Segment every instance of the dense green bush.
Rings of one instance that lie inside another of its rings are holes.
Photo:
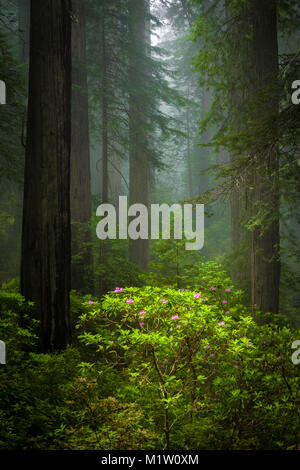
[[[153,287],[117,288],[101,299],[82,296],[73,291],[71,297],[73,333],[73,346],[61,353],[39,354],[36,349],[37,339],[37,322],[32,319],[32,305],[15,292],[15,286],[7,286],[0,293],[1,318],[0,323],[0,338],[7,343],[7,365],[0,367],[0,448],[5,449],[249,449],[276,449],[299,448],[300,428],[299,412],[300,406],[299,386],[300,368],[291,361],[293,340],[300,338],[299,332],[293,330],[283,316],[272,317],[264,312],[259,312],[256,306],[246,306],[242,292],[235,290],[228,279],[214,264],[203,264],[199,273],[199,286],[198,290]]]
[[[122,403],[112,396],[117,385],[120,381],[120,372],[115,370],[101,371],[101,364],[94,373],[91,363],[82,361],[92,356],[93,351],[89,351],[88,347],[80,348],[76,347],[76,336],[74,340],[75,345],[60,353],[42,354],[37,353],[37,330],[38,322],[32,318],[32,304],[25,301],[22,296],[6,286],[5,290],[0,291],[0,339],[6,343],[7,351],[7,365],[0,365],[0,448],[9,450],[16,449],[108,449],[153,448],[158,441],[150,419],[145,417],[141,408],[133,402],[129,403]],[[90,305],[85,298],[73,292],[71,298],[74,322],[78,313],[90,309]]]
[[[121,365],[131,385],[116,392],[123,400],[135,400],[154,420],[167,448],[204,449],[272,449],[298,446],[300,429],[299,414],[299,368],[291,362],[291,345],[297,334],[287,326],[284,317],[277,316],[270,321],[267,314],[256,313],[256,306],[250,309],[243,306],[240,292],[235,292],[230,286],[210,285],[199,292],[180,289],[139,288],[119,289],[99,303],[91,304],[91,311],[82,315],[80,325],[82,329],[81,340],[87,345],[94,344],[103,360],[103,368],[111,355],[110,364]]]

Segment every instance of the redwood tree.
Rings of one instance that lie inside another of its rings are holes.
[[[251,302],[258,305],[264,312],[278,313],[280,269],[279,248],[280,241],[279,228],[279,196],[278,173],[279,161],[277,144],[277,121],[279,109],[278,96],[278,46],[276,4],[276,0],[255,0],[251,2],[239,5],[233,2],[228,2],[233,9],[227,18],[231,23],[232,51],[238,51],[233,60],[231,75],[235,79],[230,92],[231,122],[238,138],[238,145],[234,145],[231,159],[234,168],[239,158],[241,163],[236,166],[237,170],[233,174],[233,179],[236,183],[231,194],[232,237],[234,249],[242,244],[242,261],[238,278],[249,278],[251,282]],[[244,266],[248,266],[250,260],[250,272],[245,271]],[[246,165],[242,160],[247,155]]]
[[[258,101],[258,105],[255,113],[260,126],[261,131],[258,138],[260,142],[260,149],[255,156],[257,160],[254,171],[252,203],[253,209],[258,218],[263,217],[263,223],[257,224],[252,232],[251,281],[252,303],[257,303],[264,312],[278,313],[279,299],[280,266],[279,251],[280,240],[279,225],[279,190],[278,177],[279,161],[278,148],[276,144],[276,126],[279,105],[277,80],[279,71],[278,60],[278,46],[277,23],[276,0],[253,0],[253,32],[254,70],[258,92],[265,91],[264,95]],[[268,123],[269,131],[264,131],[264,123]],[[271,122],[272,128],[270,133],[270,124]]]
[[[257,84],[253,72],[253,59],[251,33],[253,21],[251,5],[247,3],[236,6],[233,2],[227,1],[226,18],[228,25],[229,41],[231,54],[228,66],[228,74],[230,86],[228,103],[229,107],[229,119],[233,130],[239,137],[247,129],[247,122],[244,109],[254,96]],[[250,242],[251,236],[244,226],[249,215],[249,181],[242,165],[237,171],[233,173],[232,188],[230,196],[231,216],[231,234],[233,254],[233,261],[231,269],[232,278],[236,284],[244,289],[250,297],[251,286],[250,279],[250,259],[251,255]],[[230,152],[230,161],[233,168],[241,156],[241,150],[233,148]],[[250,150],[246,148],[246,152]]]
[[[146,57],[147,55],[147,41],[149,41],[149,5],[148,0],[129,0],[129,14],[130,22],[129,26],[130,38],[130,43],[129,47],[130,55],[129,86],[129,132],[130,146],[129,177],[130,181],[129,194],[130,205],[138,203],[148,206],[149,178],[149,160],[147,156],[148,143],[147,142],[147,82],[148,74]],[[136,240],[130,240],[129,247],[130,253],[130,260],[146,270],[149,256],[149,239],[138,239]]]
[[[29,41],[30,19],[30,0],[19,0],[18,5],[18,18],[19,40],[19,59],[22,64],[28,60],[29,52]]]
[[[21,291],[26,298],[35,302],[35,306],[40,325],[40,350],[45,351],[65,348],[71,341],[69,303],[70,277],[70,150],[71,144],[70,125],[71,103],[70,99],[71,89],[71,0],[47,0],[40,2],[31,0],[30,61],[26,156],[25,163],[22,244],[21,277]]]
[[[74,256],[71,270],[72,288],[85,291],[85,292],[92,291],[91,276],[89,276],[89,269],[92,262],[92,258],[90,244],[90,234],[88,226],[91,216],[90,162],[89,133],[88,102],[86,59],[86,31],[85,10],[83,0],[73,0],[72,5],[73,20],[72,25],[72,104],[71,149],[71,207],[72,229],[72,255]]]

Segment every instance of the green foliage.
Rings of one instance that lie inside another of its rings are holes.
[[[24,298],[17,292],[9,290],[9,286],[12,290],[12,286],[6,285],[6,290],[2,289],[0,292],[0,312],[1,310],[0,326],[1,340],[6,343],[7,351],[8,356],[12,352],[14,357],[17,356],[21,360],[23,356],[23,350],[33,349],[37,338],[37,321],[31,318],[32,314],[32,308],[33,304],[30,302],[26,302]]]
[[[215,261],[206,261],[201,252],[195,251],[186,251],[185,246],[186,240],[177,240],[173,239],[169,240],[160,239],[156,241],[152,241],[151,246],[152,259],[150,265],[150,271],[141,276],[147,285],[158,286],[169,286],[181,288],[205,288],[207,285],[217,281],[220,285],[227,281],[229,286],[231,282],[225,269],[220,264]],[[220,241],[219,246],[222,246]]]
[[[265,323],[267,317],[256,311],[256,307],[246,308],[242,303],[242,293],[231,289],[231,284],[223,284],[218,278],[213,286],[208,284],[197,291],[166,289],[151,287],[118,290],[93,307],[88,315],[82,315],[79,326],[82,331],[80,338],[84,344],[97,346],[103,365],[107,366],[109,355],[113,364],[121,366],[131,385],[122,391],[122,397],[134,397],[137,402],[154,420],[166,448],[250,449],[278,449],[297,445],[300,428],[298,416],[299,398],[299,370],[291,361],[291,344],[297,334],[285,325],[286,321],[279,317],[273,318],[271,322]],[[88,326],[94,320],[94,326],[89,330]]]
[[[63,352],[48,354],[37,353],[37,322],[31,318],[32,305],[24,300],[16,291],[17,281],[7,284],[0,294],[1,315],[0,326],[0,338],[7,343],[7,364],[0,366],[0,421],[6,425],[0,427],[0,448],[5,449],[276,449],[297,448],[299,439],[299,367],[291,362],[291,343],[299,337],[299,332],[291,329],[285,316],[271,317],[262,313],[254,306],[246,306],[242,291],[235,290],[226,274],[214,263],[202,263],[198,268],[198,277],[194,279],[194,289],[150,287],[117,288],[101,299],[72,292],[71,298],[74,345]]]
[[[24,449],[108,449],[153,447],[157,437],[150,418],[145,417],[142,409],[133,402],[123,403],[112,396],[117,385],[121,383],[119,371],[109,370],[102,373],[100,367],[94,372],[92,363],[84,362],[89,356],[88,348],[81,349],[73,346],[62,353],[40,354],[36,351],[37,339],[37,322],[32,319],[32,304],[25,301],[23,297],[15,291],[15,282],[5,286],[5,290],[0,291],[0,339],[6,343],[7,353],[7,364],[0,366],[0,444],[1,450]],[[74,292],[71,299],[74,320],[78,312],[89,311],[91,306],[87,299]]]
[[[263,237],[278,215],[274,207],[273,195],[278,192],[280,199],[280,248],[281,266],[280,309],[296,321],[299,309],[299,251],[298,247],[299,219],[298,207],[299,193],[299,133],[300,107],[291,104],[292,82],[297,79],[299,68],[299,37],[297,33],[299,22],[298,3],[294,0],[282,0],[275,2],[277,7],[278,45],[278,71],[262,84],[256,75],[257,57],[252,55],[255,49],[254,32],[256,23],[252,21],[255,15],[263,15],[256,9],[251,11],[254,2],[231,0],[225,3],[213,2],[208,9],[204,0],[194,0],[194,4],[199,7],[199,14],[194,23],[193,34],[194,41],[202,43],[194,58],[194,67],[199,76],[200,85],[210,87],[212,99],[210,111],[200,124],[200,129],[214,129],[214,135],[209,144],[217,149],[225,148],[231,156],[230,161],[211,166],[210,172],[219,178],[218,184],[205,194],[206,201],[215,200],[225,194],[240,198],[239,222],[243,232],[241,246],[233,251],[234,265],[231,271],[234,278],[238,278],[238,272],[244,272],[245,259],[249,259],[252,232],[257,231]],[[258,181],[252,179],[256,171],[267,183],[261,199],[256,196]],[[245,271],[239,281],[244,290],[250,291],[250,271]],[[279,163],[268,168],[269,156],[275,147],[279,158]],[[233,218],[237,215],[233,209]]]
[[[22,120],[24,113],[24,80],[22,76],[21,70],[16,61],[13,55],[12,49],[9,43],[8,35],[0,28],[0,79],[4,81],[6,85],[7,96],[6,105],[0,105],[0,112],[0,180],[6,179],[20,182],[22,181],[23,161],[23,150],[20,137],[22,126]]]
[[[94,449],[111,450],[123,450],[152,448],[157,441],[157,437],[151,427],[151,419],[146,418],[141,407],[134,403],[123,404],[115,398],[111,396],[103,399],[99,398],[99,387],[96,378],[78,377],[68,390],[67,399],[65,402],[66,410],[61,425],[55,432],[55,448],[81,450]]]
[[[81,292],[86,293],[96,293],[97,296],[101,296],[118,285],[127,285],[142,286],[144,282],[141,268],[129,261],[128,246],[128,240],[99,240],[96,236],[96,226],[99,221],[94,215],[88,223],[72,223],[77,229],[76,238],[73,236],[74,241],[72,255],[72,265],[76,267],[85,264],[83,276],[83,284]]]
[[[3,13],[3,21],[0,28],[0,80],[4,81],[6,85],[6,104],[0,106],[0,282],[17,275],[19,267],[19,250],[15,248],[20,244],[21,199],[21,184],[23,179],[24,151],[21,140],[24,128],[24,114],[25,112],[24,101],[25,92],[24,87],[24,81],[21,69],[14,57],[10,41],[12,35],[4,31],[3,25],[7,19]],[[12,27],[12,21],[8,26]]]
[[[95,267],[95,273],[96,281],[100,286],[98,290],[101,294],[113,289],[116,286],[123,285],[130,286],[128,285],[142,286],[143,284],[141,268],[129,261],[128,250],[128,240],[114,240],[107,242],[97,240],[98,256]]]

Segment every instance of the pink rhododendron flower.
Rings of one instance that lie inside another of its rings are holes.
[[[178,315],[174,315],[170,318],[172,318],[172,320],[179,319],[179,316]]]
[[[212,286],[210,286],[211,291],[212,290],[216,290],[216,287]]]
[[[227,315],[231,312],[228,311],[226,311],[225,314]]]
[[[143,310],[139,312],[139,315],[143,316],[146,312],[147,311]]]
[[[222,326],[226,324],[224,323],[226,322],[222,321],[220,323],[219,321],[219,326]]]
[[[126,298],[126,303],[130,303],[130,304],[134,303],[134,300],[131,298],[127,299]]]
[[[180,329],[181,327],[181,325],[179,323],[176,328]]]
[[[234,364],[234,368],[237,368],[237,366],[238,365]]]
[[[225,300],[224,299],[223,304],[227,304],[228,302],[229,301]]]
[[[210,349],[210,346],[208,345],[203,348],[205,349]]]
[[[212,353],[211,352],[210,357],[212,357],[216,354]]]
[[[122,292],[123,290],[123,288],[116,287],[114,292]]]
[[[145,323],[144,322],[140,322],[139,324],[141,327],[145,325]]]
[[[168,362],[168,358],[165,358],[165,362]]]
[[[230,289],[225,289],[226,292],[230,292],[232,290]]]
[[[198,293],[197,292],[194,296],[195,299],[197,299],[201,297],[202,296]]]
[[[167,300],[163,299],[161,299],[162,303],[165,303],[163,304],[167,303]]]
[[[91,305],[95,302],[92,301],[90,299],[88,303]]]

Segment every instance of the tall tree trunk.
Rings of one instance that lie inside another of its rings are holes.
[[[249,156],[248,165],[250,170],[240,166],[238,178],[232,177],[236,182],[231,195],[232,239],[234,250],[241,248],[236,273],[236,282],[251,292],[251,302],[258,305],[265,312],[278,313],[280,272],[279,249],[279,213],[278,150],[274,144],[276,140],[276,120],[278,113],[278,92],[277,88],[278,68],[278,56],[276,4],[275,0],[253,0],[252,2],[241,5],[237,12],[235,4],[233,17],[229,6],[227,20],[234,23],[230,25],[232,42],[231,46],[236,58],[230,63],[232,84],[230,100],[231,122],[236,133],[240,135],[240,143],[246,142],[242,153]],[[234,149],[230,159],[234,165],[241,155]],[[246,230],[245,225],[248,220],[255,221],[250,232]],[[245,139],[246,125],[249,132]],[[250,263],[250,271],[245,269]]]
[[[209,168],[210,164],[209,157],[210,149],[206,147],[202,147],[198,152],[197,168],[199,173],[199,182],[196,191],[199,193],[194,196],[202,195],[209,187],[209,176],[201,174],[203,171]],[[205,118],[206,114],[209,110],[211,101],[210,91],[204,87],[202,88],[201,113],[201,121]],[[201,136],[201,143],[205,144],[209,143],[210,139],[210,131],[207,127]],[[202,11],[204,15],[207,14],[211,2],[208,0],[203,0],[202,7]],[[207,221],[208,225],[210,223],[208,219]]]
[[[71,0],[47,0],[40,2],[32,0],[31,7],[30,61],[27,142],[25,166],[21,271],[21,291],[26,298],[35,302],[37,314],[40,321],[40,349],[45,352],[51,350],[65,348],[71,341],[69,302],[70,280],[70,157],[71,137],[70,132],[71,96]]]
[[[72,74],[72,127],[71,132],[72,136],[71,143],[71,206],[72,228],[72,254],[78,258],[77,262],[73,260],[71,273],[72,283],[72,288],[86,292],[91,291],[93,287],[90,280],[92,276],[89,271],[92,261],[91,249],[89,245],[91,240],[89,229],[87,225],[91,217],[90,161],[89,138],[88,100],[87,83],[86,58],[86,36],[85,13],[84,4],[82,0],[73,0],[72,6],[72,10],[75,20],[72,24],[72,57],[73,61]]]
[[[101,82],[102,90],[102,105],[101,103],[102,111],[102,203],[108,202],[108,113],[107,90],[107,74],[106,41],[105,20],[106,14],[105,7],[105,3],[103,3],[102,10],[102,19],[101,23],[102,29],[101,45],[102,67],[102,78]]]
[[[24,82],[26,85],[26,96],[24,96],[24,113],[22,116],[20,123],[20,134],[22,138],[23,145],[26,140],[25,133],[26,123],[28,86],[28,67],[23,65],[29,61],[29,48],[30,26],[30,0],[18,0],[18,7],[18,60],[22,67]],[[15,218],[15,222],[13,226],[13,232],[12,236],[16,236],[17,246],[17,265],[19,270],[21,255],[22,218],[23,196],[23,184],[17,183],[15,185],[16,204],[14,216]],[[25,148],[23,147],[24,159],[25,161]]]
[[[109,161],[110,165],[108,174],[110,199],[112,203],[118,206],[119,200],[119,196],[121,195],[122,175],[122,160],[118,153],[119,152],[114,152],[111,156]],[[114,144],[114,148],[120,147],[117,141]]]
[[[209,149],[206,147],[202,147],[198,152],[199,152],[198,160],[199,178],[198,195],[202,195],[209,188],[208,175],[201,175],[202,171],[206,170],[210,166],[209,157]],[[204,88],[203,87],[202,94],[201,120],[203,120],[210,107],[210,95],[209,91]],[[210,132],[208,128],[201,134],[201,143],[205,144],[209,143],[210,137]]]
[[[258,163],[255,168],[252,201],[253,207],[256,213],[262,209],[266,203],[268,215],[263,224],[256,226],[252,234],[251,279],[251,293],[252,303],[257,303],[264,312],[278,313],[279,301],[280,268],[279,249],[280,242],[279,221],[279,190],[278,177],[279,159],[277,146],[272,145],[267,152],[262,152],[258,157]],[[263,99],[257,110],[257,119],[262,128],[266,117],[274,123],[275,129],[279,104],[277,83],[279,70],[278,61],[278,46],[276,0],[254,0],[253,38],[254,52],[254,70],[259,89],[267,91],[267,100]],[[265,135],[262,135],[262,148],[265,140]],[[274,134],[276,137],[276,128]]]
[[[30,29],[30,0],[18,0],[18,19],[19,41],[19,63],[25,63],[29,58],[29,51]]]
[[[130,180],[129,197],[130,204],[141,203],[148,207],[149,163],[147,156],[147,99],[145,89],[145,84],[148,75],[145,60],[147,53],[147,40],[149,37],[149,31],[147,31],[149,8],[149,4],[148,0],[129,0],[130,32],[130,56],[129,99],[130,108],[129,115],[130,153],[130,162],[129,176]],[[147,269],[149,257],[149,239],[145,239],[129,240],[129,250],[130,260],[144,269]]]
[[[193,181],[192,167],[191,156],[191,145],[190,124],[190,108],[188,104],[186,112],[186,125],[187,143],[187,147],[186,149],[187,155],[188,179],[188,196],[191,200],[194,196]],[[189,87],[188,86],[187,94],[187,98],[189,101],[190,97]]]
[[[250,40],[253,20],[252,15],[252,8],[250,4],[242,4],[237,10],[235,5],[231,11],[231,0],[227,1],[226,18],[229,25],[231,45],[231,52],[233,59],[229,64],[229,68],[228,73],[231,79],[229,102],[229,119],[234,130],[237,135],[245,131],[246,125],[246,119],[244,113],[244,107],[253,99],[257,83],[252,75],[253,66],[252,41]],[[250,299],[251,287],[250,261],[251,255],[251,236],[245,227],[247,219],[250,215],[249,200],[249,183],[247,175],[242,174],[243,170],[239,169],[238,179],[234,174],[232,191],[230,197],[231,219],[232,259],[232,266],[231,273],[234,283],[245,291]],[[230,163],[235,166],[237,160],[241,157],[240,153],[234,150],[230,152]]]
[[[106,24],[107,18],[107,5],[106,0],[102,0],[101,19],[101,129],[102,127],[101,137],[101,203],[108,203],[109,197],[108,163],[108,146],[109,142],[108,131],[108,91],[107,87],[108,83],[107,76],[107,36]],[[107,263],[109,246],[109,240],[102,240],[100,246],[99,258],[98,263],[106,267]],[[99,291],[103,294],[109,290],[109,286],[105,278],[101,276],[99,286]]]

